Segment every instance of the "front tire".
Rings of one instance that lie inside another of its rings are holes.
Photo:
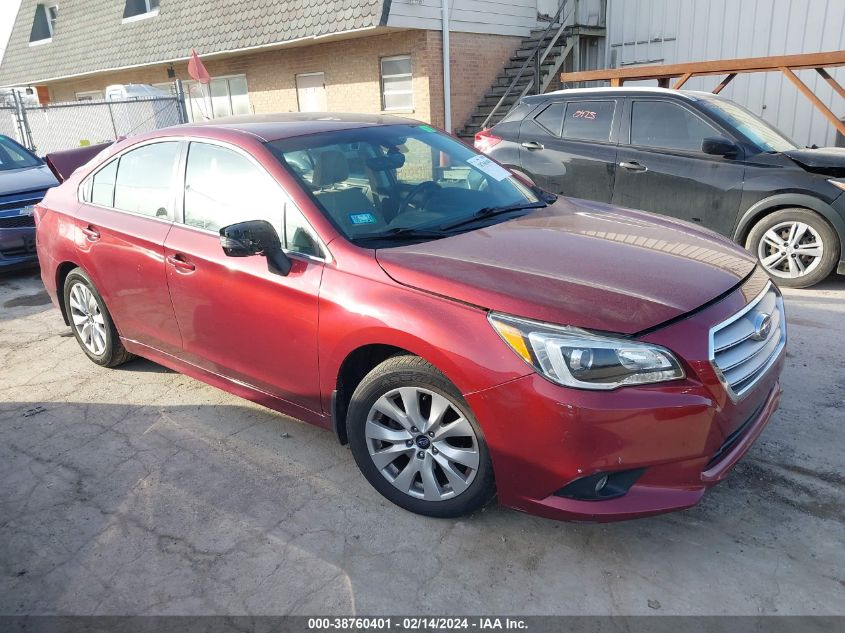
[[[76,268],[67,275],[64,285],[64,304],[69,323],[76,339],[83,351],[94,363],[106,367],[115,367],[135,358],[124,347],[103,299],[90,278],[81,268]]]
[[[373,369],[356,388],[350,403],[347,424],[350,447],[361,472],[375,489],[390,501],[412,512],[433,517],[454,517],[468,514],[486,505],[495,495],[493,472],[488,450],[479,426],[459,391],[431,364],[417,356],[403,355],[390,358]]]
[[[840,256],[840,243],[834,230],[820,215],[807,209],[794,208],[779,210],[763,218],[752,229],[746,242],[746,248],[756,255],[758,260],[769,275],[780,286],[799,288],[809,287],[821,281],[830,275]]]

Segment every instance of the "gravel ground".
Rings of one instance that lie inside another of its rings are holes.
[[[547,521],[495,506],[464,520],[437,520],[414,516],[384,501],[360,476],[349,453],[333,436],[140,359],[113,371],[90,364],[50,304],[37,276],[29,271],[0,279],[0,614],[435,614],[845,614],[845,443],[845,279],[831,280],[812,290],[786,291],[790,339],[781,408],[755,446],[724,483],[711,491],[697,508],[671,515],[608,525],[579,525]]]

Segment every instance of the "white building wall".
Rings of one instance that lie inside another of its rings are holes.
[[[686,62],[845,50],[845,0],[608,0],[607,62],[609,67]],[[779,72],[738,75],[721,94],[747,107],[780,129],[800,145],[835,145],[836,130],[818,110]],[[813,69],[796,73],[837,116],[845,117],[845,103]],[[720,77],[693,78],[685,84],[684,89],[711,91],[721,81]],[[845,85],[845,67],[830,71],[840,84]]]
[[[450,30],[458,32],[483,33],[526,37],[537,25],[537,12],[538,0],[448,0],[450,7]],[[441,30],[441,0],[392,0],[387,25],[391,27]]]

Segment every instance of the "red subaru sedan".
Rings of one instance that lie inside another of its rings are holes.
[[[87,356],[100,366],[115,367],[138,355],[333,432],[350,447],[363,476],[387,499],[416,513],[447,518],[471,512],[495,497],[512,508],[556,519],[606,522],[689,508],[741,458],[765,427],[779,401],[786,332],[782,297],[752,256],[720,236],[676,220],[587,201],[554,197],[446,134],[412,120],[384,116],[291,114],[233,119],[166,129],[118,142],[48,193],[36,210],[37,246],[44,284]]]

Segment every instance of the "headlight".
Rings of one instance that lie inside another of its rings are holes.
[[[684,378],[684,372],[674,355],[668,350],[659,346],[595,334],[578,328],[552,325],[490,312],[487,318],[503,340],[525,361],[550,380],[564,386],[596,390],[610,390],[621,386],[653,383]]]

